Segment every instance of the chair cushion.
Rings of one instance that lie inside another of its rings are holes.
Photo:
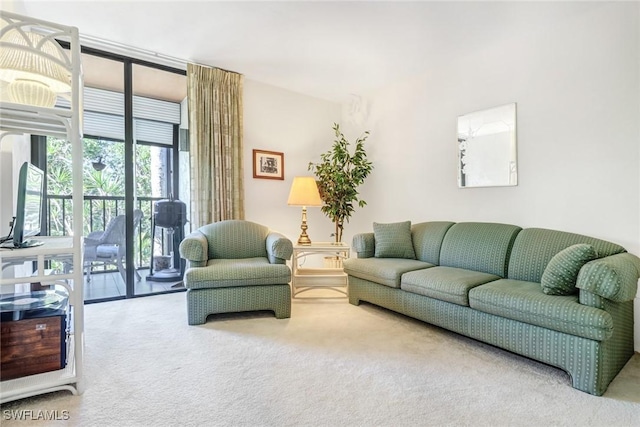
[[[96,251],[96,257],[99,258],[116,258],[118,254],[119,249],[119,245],[113,245],[107,244],[105,245],[101,245],[97,246]]]
[[[469,306],[480,311],[566,333],[590,339],[601,341],[611,337],[613,329],[613,321],[611,315],[604,310],[580,304],[577,295],[555,296],[544,294],[539,283],[506,279],[502,279],[473,288],[469,293]]]
[[[416,258],[412,240],[411,225],[410,221],[385,224],[373,222],[373,227],[375,243],[375,257],[380,258],[399,258],[414,259]]]
[[[291,281],[291,273],[289,267],[284,264],[270,264],[267,258],[259,257],[254,258],[236,259],[213,259],[208,261],[206,267],[197,267],[189,268],[185,273],[185,288],[192,289],[231,287],[257,285],[264,285],[285,284]]]
[[[575,244],[557,253],[550,261],[545,269],[541,279],[542,288],[544,293],[550,295],[569,295],[577,292],[576,283],[579,272],[583,265],[597,257],[594,247],[588,244]]]
[[[434,267],[433,264],[415,260],[392,258],[350,258],[343,261],[344,271],[349,275],[394,288],[400,288],[400,282],[402,274],[411,271]]]
[[[500,279],[500,277],[495,275],[457,268],[447,267],[436,267],[427,269],[409,272],[402,275],[401,282],[401,289],[410,292],[465,306],[469,306],[468,297],[469,290],[479,285],[492,281]]]

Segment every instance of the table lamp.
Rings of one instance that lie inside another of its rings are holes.
[[[310,176],[302,176],[300,177],[294,177],[288,199],[288,205],[293,206],[302,206],[302,220],[301,229],[302,231],[297,243],[300,245],[310,245],[311,241],[307,233],[307,206],[322,206],[323,202],[320,196],[316,182],[314,177]]]
[[[11,29],[2,36],[0,41],[3,45],[0,57],[0,80],[8,83],[8,94],[12,102],[43,107],[54,107],[58,93],[65,93],[70,91],[70,74],[64,66],[66,62],[62,52],[62,48],[52,39],[36,33]]]

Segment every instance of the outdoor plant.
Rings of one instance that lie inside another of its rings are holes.
[[[83,138],[83,192],[85,197],[83,205],[84,236],[93,231],[103,230],[112,218],[124,212],[124,143],[120,141],[112,141],[90,138]],[[66,139],[47,137],[47,193],[50,198],[47,203],[47,218],[50,235],[69,235],[72,230],[72,215],[66,214],[72,210],[71,196],[72,188],[71,144]],[[152,193],[152,174],[151,167],[152,147],[145,145],[138,145],[136,153],[136,191],[138,195],[148,198]],[[135,239],[139,260],[150,260],[152,251],[150,221],[141,221],[139,232]],[[145,200],[137,206],[144,211],[144,218],[152,218],[152,203]],[[101,158],[109,166],[101,171],[96,171],[92,166],[92,161]],[[85,196],[94,196],[93,200]]]
[[[364,143],[370,134],[366,130],[355,142],[355,149],[351,155],[349,142],[340,130],[339,124],[334,123],[333,128],[336,138],[331,149],[321,155],[321,161],[317,163],[309,163],[308,170],[312,171],[316,177],[320,195],[324,203],[321,209],[323,213],[329,217],[335,225],[335,243],[341,242],[345,221],[348,222],[355,209],[356,204],[361,207],[365,206],[366,202],[359,198],[358,187],[362,184],[373,169],[372,163],[367,158]]]

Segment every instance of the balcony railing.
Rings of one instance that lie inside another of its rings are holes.
[[[135,237],[135,263],[137,268],[149,268],[153,249],[159,254],[168,242],[164,228],[157,230],[155,236],[155,243],[153,248],[151,242],[151,231],[154,202],[164,199],[163,197],[137,197],[134,209],[141,209],[143,215]],[[112,218],[125,213],[125,198],[121,196],[102,196],[84,195],[84,236],[95,231],[102,231]],[[71,196],[59,195],[46,195],[46,230],[44,234],[56,236],[69,234],[72,229],[72,203]]]

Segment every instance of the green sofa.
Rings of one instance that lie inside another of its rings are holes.
[[[349,303],[356,305],[366,301],[560,368],[569,373],[574,388],[595,395],[602,395],[610,383],[634,353],[633,323],[633,299],[636,295],[640,266],[640,260],[619,245],[591,237],[559,231],[536,228],[522,229],[514,225],[491,223],[428,222],[411,225],[407,224],[374,224],[374,232],[354,235],[353,245],[358,257],[343,261],[349,282]],[[554,295],[558,283],[565,285],[561,295]]]

